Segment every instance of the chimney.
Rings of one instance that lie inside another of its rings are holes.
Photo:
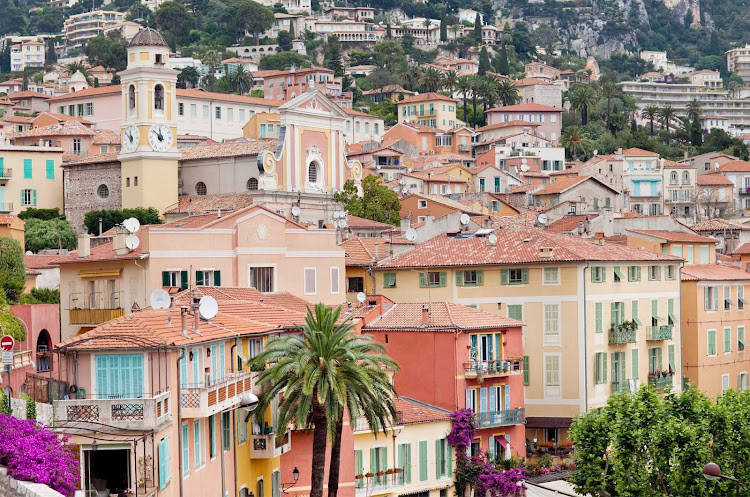
[[[221,208],[218,208],[217,211],[217,218],[221,218]]]
[[[77,236],[77,241],[78,257],[83,258],[87,257],[91,255],[91,248],[90,235],[86,234],[82,234]]]
[[[186,306],[181,306],[180,310],[181,316],[181,333],[183,337],[187,337],[188,336],[187,325],[188,307]]]
[[[125,240],[130,233],[120,225],[115,228],[115,234],[113,238],[113,248],[114,252],[118,255],[123,255],[128,253],[129,251],[125,244]]]
[[[594,234],[593,240],[594,244],[600,246],[604,246],[605,244],[604,232],[598,232]]]
[[[375,243],[374,250],[374,256],[376,261],[380,260],[379,259],[379,246],[376,244]]]
[[[200,318],[198,293],[197,289],[192,289],[192,298],[191,309],[193,313],[194,317],[194,327],[193,331],[200,336]]]
[[[428,325],[430,317],[430,311],[429,306],[425,305],[423,305],[422,310],[422,315],[421,324],[424,326]]]
[[[539,257],[542,258],[552,258],[554,254],[554,252],[553,247],[540,247],[539,252]]]

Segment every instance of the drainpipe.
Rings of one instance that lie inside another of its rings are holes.
[[[588,378],[587,345],[587,323],[586,316],[587,318],[586,307],[587,297],[586,276],[586,272],[590,267],[590,262],[587,261],[586,265],[583,269],[583,314],[584,334],[583,338],[584,354],[584,390],[585,412],[588,412]]]
[[[180,391],[182,381],[181,376],[180,361],[186,359],[186,348],[182,348],[180,356],[177,361],[177,390],[178,394],[177,398],[178,428],[178,434],[177,438],[178,442],[179,491],[179,496],[183,497],[183,470],[182,463],[183,465],[182,456],[182,433],[181,420],[182,422]]]
[[[683,337],[682,322],[682,306],[681,308],[682,298],[681,271],[684,266],[684,261],[681,261],[678,267],[678,272],[676,276],[677,280],[679,283],[679,296],[680,314],[679,329],[680,327],[679,335],[680,339],[679,343],[680,347],[679,352],[679,371],[681,372],[681,376],[680,381],[681,381],[680,390],[682,391],[684,384],[683,355],[682,350]]]
[[[234,496],[236,497],[237,493],[238,483],[237,460],[237,448],[236,443],[233,452],[234,476]],[[238,338],[235,338],[235,343],[230,349],[230,357],[232,358],[231,365],[231,371],[233,374],[235,365],[236,359],[234,355],[234,350],[237,348]],[[232,426],[235,426],[235,420],[236,410],[232,410]]]

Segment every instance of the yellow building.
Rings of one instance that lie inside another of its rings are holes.
[[[19,146],[3,144],[0,147],[0,214],[17,214],[28,208],[57,208],[63,211],[63,177],[61,165],[63,153],[62,148],[43,145],[37,146]]]
[[[430,92],[409,97],[397,102],[396,101],[398,122],[408,121],[435,128],[442,130],[447,130],[464,123],[456,118],[456,112],[457,100],[440,94],[435,92]]]
[[[396,402],[397,425],[383,433],[373,434],[364,418],[356,418],[351,422],[354,436],[355,497],[415,495],[426,497],[447,497],[453,495],[453,450],[445,438],[451,430],[450,412],[445,410],[401,396]]]
[[[448,300],[524,321],[525,400],[528,438],[559,441],[565,438],[571,419],[581,413],[605,404],[609,395],[648,382],[662,388],[669,383],[675,391],[681,388],[679,277],[680,258],[596,240],[580,239],[539,230],[531,229],[498,233],[496,243],[489,236],[441,235],[418,245],[414,250],[380,263],[375,269],[375,288],[395,302]],[[657,377],[656,370],[672,373]]]
[[[249,139],[260,139],[264,138],[275,139],[279,138],[281,127],[281,117],[279,113],[257,113],[252,116],[248,122],[243,125],[243,137]]]
[[[13,239],[19,242],[23,249],[25,242],[25,223],[21,218],[11,215],[0,215],[0,237],[9,238]]]

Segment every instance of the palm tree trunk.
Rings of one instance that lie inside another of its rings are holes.
[[[654,134],[654,121],[653,117],[651,117],[650,122],[650,133],[652,137]]]
[[[610,118],[611,114],[610,107],[611,100],[608,96],[607,101],[607,130],[609,130],[611,129],[611,125]]]
[[[587,105],[583,105],[581,109],[581,113],[582,125],[587,125]]]
[[[468,125],[467,112],[467,94],[465,91],[463,94],[463,114],[464,120]]]
[[[314,425],[311,470],[311,484],[310,497],[322,497],[324,480],[325,466],[325,456],[327,440],[327,434],[326,411],[325,407],[315,402],[313,406],[312,421]],[[317,397],[317,391],[312,394]]]
[[[341,415],[336,423],[334,438],[332,445],[330,458],[328,486],[328,497],[337,497],[340,474],[341,452],[341,446],[343,423],[343,415]]]
[[[477,122],[477,98],[476,91],[472,91],[472,95],[473,115],[473,126],[476,126]]]

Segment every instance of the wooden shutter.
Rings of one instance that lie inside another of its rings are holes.
[[[641,266],[637,266],[637,268],[636,273],[637,277],[636,281],[640,281],[641,279]]]
[[[201,464],[201,458],[200,435],[200,421],[196,420],[193,424],[194,448],[194,465],[197,469]]]
[[[32,171],[32,163],[31,159],[25,159],[23,160],[24,170],[24,179],[32,179],[33,172]]]
[[[704,309],[709,311],[710,307],[710,301],[709,288],[711,287],[704,287]]]
[[[402,470],[402,473],[400,473],[400,476],[396,477],[399,483],[403,483],[405,476],[405,458],[406,444],[399,444],[397,447],[397,457],[396,468]]]
[[[528,269],[525,269],[525,268],[521,270],[522,274],[522,284],[528,284]]]
[[[607,382],[607,354],[603,353],[603,357],[602,378],[602,382],[605,383]]]
[[[530,375],[529,368],[529,356],[523,356],[523,384],[526,386],[530,385],[529,384],[529,373]]]
[[[221,286],[221,273],[219,270],[215,270],[214,273],[214,286]]]
[[[439,275],[439,286],[441,287],[445,287],[447,283],[447,272],[440,272]]]
[[[428,481],[428,452],[427,441],[419,441],[419,481]]]
[[[476,277],[478,287],[483,285],[483,271],[481,270],[477,270],[476,273]]]
[[[675,348],[674,344],[669,344],[668,347],[668,359],[669,363],[668,365],[671,371],[676,371],[675,362]]]
[[[54,179],[54,160],[46,160],[46,179]]]
[[[219,365],[218,374],[220,381],[224,381],[226,368],[225,355],[225,343],[219,343]]]
[[[195,283],[197,286],[201,286],[205,284],[204,281],[204,277],[203,279],[204,274],[203,271],[196,271],[195,274]]]
[[[166,486],[167,480],[166,481],[167,458],[167,449],[165,448],[165,444],[166,438],[160,441],[158,447],[158,453],[159,487],[162,491]]]
[[[188,288],[188,272],[186,271],[181,271],[181,282],[180,280],[181,285],[181,289],[184,290]]]
[[[466,389],[465,394],[465,399],[466,405],[465,405],[467,409],[474,409],[474,406],[472,406],[472,400],[473,394],[472,396],[473,390],[471,389]]]
[[[452,476],[453,471],[452,470],[452,457],[453,447],[448,444],[447,439],[443,439],[445,440],[445,444],[447,456],[447,472],[446,476]]]
[[[713,295],[713,309],[718,310],[718,287],[712,287],[714,288]]]
[[[412,468],[411,455],[411,444],[406,444],[406,465],[404,470],[405,476],[405,483],[411,483]]]
[[[509,270],[507,269],[501,269],[500,273],[501,275],[501,284],[506,285],[510,284],[509,283]]]
[[[504,410],[507,411],[510,409],[510,384],[506,384],[505,386],[504,384]]]
[[[388,450],[387,447],[383,447],[380,452],[380,470],[385,471],[388,466],[388,458],[387,454]],[[388,476],[384,474],[381,478],[381,483],[385,484],[387,480]]]
[[[168,287],[170,283],[169,272],[166,271],[162,271],[162,286],[166,287],[167,285]]]
[[[38,190],[34,189],[32,191],[32,205],[35,206],[37,205],[37,191]]]
[[[488,442],[489,447],[488,447],[490,455],[494,457],[495,455],[495,446],[496,446],[495,442],[495,438],[494,436],[490,436]]]
[[[436,478],[439,478],[443,476],[443,467],[442,460],[443,462],[442,445],[441,440],[435,440],[435,454],[436,474]]]
[[[182,388],[187,388],[187,358],[188,354],[185,350],[185,356],[180,361],[180,384]]]
[[[217,349],[216,344],[211,344],[211,378],[212,382],[216,382],[217,376]]]
[[[631,375],[634,380],[639,379],[639,350],[634,348],[631,352],[631,366],[632,370]]]
[[[463,286],[464,284],[464,271],[460,270],[456,270],[455,275],[455,282],[456,286]]]
[[[600,353],[596,353],[595,356],[595,384],[600,384],[601,382],[601,358]]]
[[[480,404],[479,411],[482,412],[487,412],[488,410],[488,395],[487,388],[485,387],[481,387],[480,390]]]
[[[425,272],[420,272],[419,275],[419,286],[423,288],[426,287],[427,287],[427,273]]]
[[[599,333],[603,332],[603,305],[600,301],[595,304],[595,312],[596,332]]]
[[[370,470],[368,470],[374,474],[377,472],[377,452],[375,448],[371,448],[370,451]]]
[[[617,324],[616,321],[617,310],[616,309],[616,303],[612,301],[611,306],[611,325],[615,326]]]
[[[625,382],[627,377],[626,370],[626,362],[625,364],[626,357],[624,352],[619,352],[619,358],[620,372],[619,381],[621,382]]]

